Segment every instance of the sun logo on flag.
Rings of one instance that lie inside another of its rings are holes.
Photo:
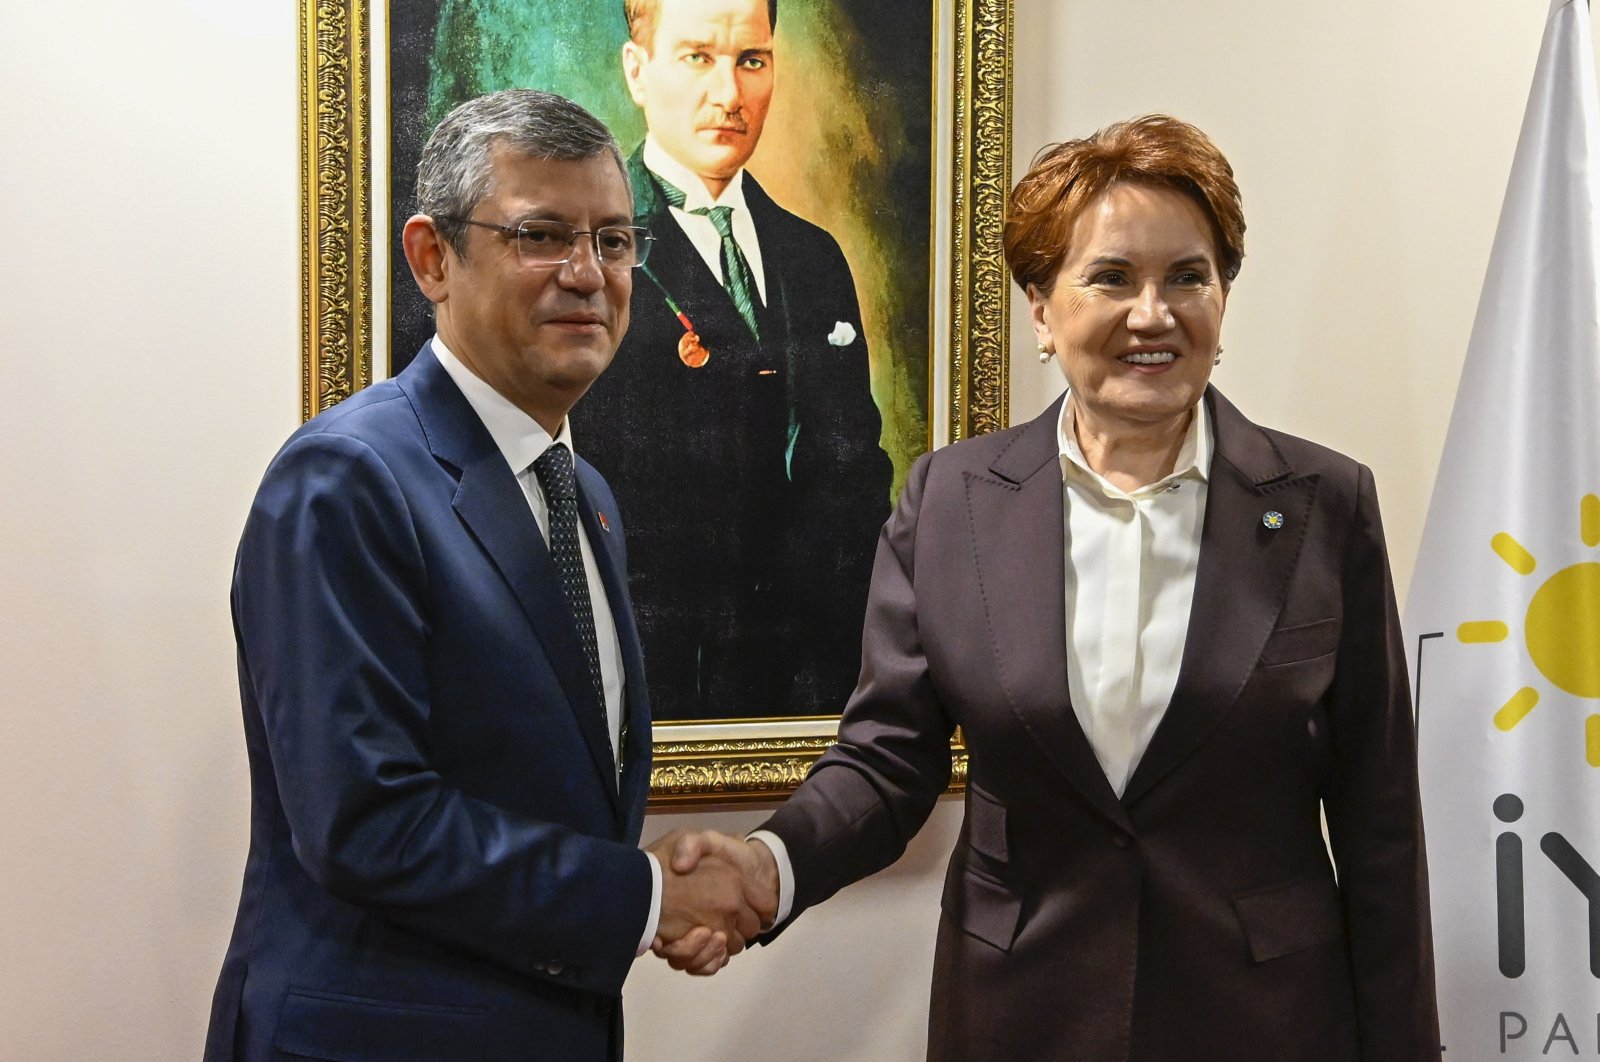
[[[1574,696],[1600,700],[1600,563],[1589,561],[1568,566],[1551,575],[1534,591],[1524,619],[1524,634],[1529,654],[1541,674],[1554,686]],[[1539,704],[1540,693],[1527,685],[1514,693],[1496,712],[1492,722],[1502,732],[1510,732]],[[1502,531],[1491,538],[1491,549],[1513,570],[1524,577],[1534,574],[1537,559],[1510,534]],[[1510,627],[1499,619],[1461,623],[1456,634],[1462,643],[1489,643],[1507,640]],[[1580,534],[1584,546],[1600,546],[1600,497],[1589,493],[1580,502]],[[1600,768],[1600,714],[1590,714],[1585,721],[1585,754],[1589,765]]]

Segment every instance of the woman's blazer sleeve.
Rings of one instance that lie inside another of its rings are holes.
[[[1364,465],[1359,471],[1355,509],[1342,560],[1343,621],[1335,677],[1327,700],[1335,761],[1323,803],[1343,903],[1356,994],[1362,1061],[1438,1059],[1439,1042],[1425,852],[1417,773],[1415,734],[1401,632],[1372,475]]]
[[[950,780],[952,723],[933,689],[917,623],[918,522],[937,516],[923,511],[934,454],[925,454],[915,463],[896,509],[880,533],[866,613],[860,682],[842,718],[838,743],[819,759],[804,783],[762,828],[776,833],[784,842],[796,873],[793,914],[830,897],[836,891],[893,863],[926,820]]]

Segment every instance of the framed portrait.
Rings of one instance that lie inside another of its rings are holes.
[[[375,379],[401,372],[434,333],[430,311],[398,250],[400,227],[415,210],[414,171],[430,129],[460,101],[505,88],[536,88],[574,98],[616,132],[634,195],[635,222],[654,234],[647,262],[634,271],[630,328],[611,366],[570,415],[575,448],[609,479],[627,526],[631,590],[646,659],[654,725],[653,805],[771,800],[794,788],[833,738],[859,664],[860,628],[876,537],[915,459],[932,447],[1006,426],[1009,308],[1000,237],[1009,178],[1011,0],[958,0],[925,6],[894,0],[751,0],[735,14],[734,63],[710,62],[703,0],[306,0],[302,8],[303,412],[309,418]],[[957,734],[953,787],[964,786],[966,762]]]

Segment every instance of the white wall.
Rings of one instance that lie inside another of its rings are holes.
[[[264,461],[297,421],[297,109],[294,6],[171,0],[139,5],[90,3],[8,6],[0,46],[0,197],[10,235],[0,266],[12,340],[3,351],[6,460],[0,466],[0,839],[0,1060],[165,1060],[196,1057],[238,890],[248,802],[226,600],[231,551]],[[1340,447],[1376,468],[1401,586],[1410,569],[1545,15],[1543,0],[1347,0],[1343,3],[1018,0],[1015,142],[1020,166],[1037,146],[1143,110],[1170,110],[1205,127],[1233,158],[1246,199],[1248,260],[1230,303],[1219,383],[1254,418]],[[631,1058],[900,1060],[919,1057],[939,881],[960,808],[947,802],[900,866],[849,891],[713,981],[695,983],[643,962],[628,983]],[[1060,387],[1020,331],[1013,408],[1017,420],[1042,408]],[[648,835],[698,819],[741,830],[761,816],[760,812],[652,816]],[[707,1037],[697,1050],[670,1046],[691,1034]]]
[[[248,804],[226,596],[233,548],[260,470],[297,418],[297,142],[293,5],[262,17],[165,0],[155,4],[7,4],[0,26],[0,188],[8,233],[0,263],[8,339],[3,351],[4,459],[0,468],[0,870],[0,1058],[10,1060],[169,1060],[198,1057],[209,992],[238,893]]]
[[[1045,142],[1072,137],[1137,112],[1168,111],[1202,126],[1229,156],[1243,193],[1248,226],[1245,265],[1230,297],[1223,337],[1226,354],[1213,379],[1252,419],[1334,446],[1374,467],[1399,587],[1407,584],[1548,8],[1545,0],[1347,0],[1338,4],[1248,2],[1180,4],[1162,0],[1025,4],[1035,32],[1018,35],[1015,151],[1019,168]],[[1021,355],[1015,359],[1014,421],[1059,391],[1059,373]],[[1031,350],[1031,336],[1018,331],[1017,352]]]

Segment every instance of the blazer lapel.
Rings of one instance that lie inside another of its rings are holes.
[[[1233,706],[1279,617],[1305,534],[1318,483],[1317,476],[1298,477],[1263,429],[1250,422],[1214,388],[1208,388],[1205,400],[1210,404],[1216,444],[1209,483],[1192,607],[1180,671],[1170,704],[1124,793],[1123,802],[1130,806],[1196,750]],[[1263,524],[1267,512],[1280,513],[1281,527],[1274,529]]]
[[[617,806],[615,775],[608,734],[571,613],[565,603],[560,578],[520,486],[479,418],[434,356],[429,345],[397,380],[413,402],[434,456],[460,471],[453,507],[513,591],[538,638],[575,715],[615,813]]]
[[[1011,709],[1047,755],[1090,804],[1110,820],[1128,828],[1129,822],[1072,709],[1067,678],[1064,586],[1065,526],[1057,433],[1061,402],[1059,398],[1045,413],[1030,423],[991,464],[987,475],[968,473],[966,486],[975,560],[992,649],[1002,688]]]

